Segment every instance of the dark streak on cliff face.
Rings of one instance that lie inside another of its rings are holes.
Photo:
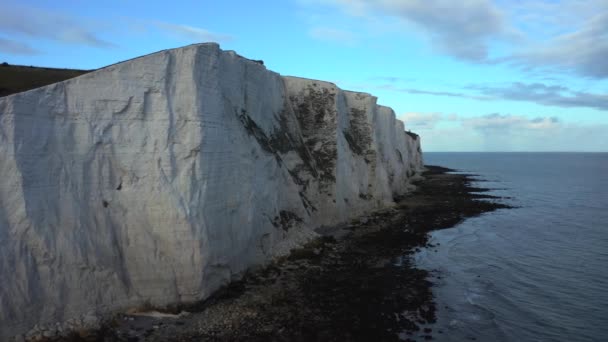
[[[276,118],[279,123],[279,129],[274,132],[271,138],[271,145],[283,155],[292,151],[296,152],[301,159],[302,163],[290,167],[288,171],[296,184],[303,186],[303,190],[306,191],[310,178],[316,179],[319,175],[315,161],[310,151],[307,147],[301,135],[297,133],[288,120],[288,118],[296,117],[291,111],[291,104],[286,101],[284,109]]]
[[[275,217],[273,221],[273,225],[278,228],[279,227],[286,231],[287,231],[291,228],[299,223],[302,223],[303,221],[298,215],[292,212],[284,210],[281,210],[278,216]]]
[[[366,110],[353,108],[352,107],[349,118],[349,129],[344,132],[345,139],[347,142],[351,150],[356,154],[364,157],[366,162],[370,163],[374,154],[371,149],[372,137],[372,130],[370,124],[368,124]]]
[[[336,92],[330,90],[326,88],[319,90],[310,85],[301,96],[291,96],[290,99],[293,105],[294,111],[300,125],[305,143],[313,158],[319,172],[319,177],[322,185],[335,182],[335,165],[337,157],[337,151],[335,138],[337,127],[337,114],[335,108],[335,102]]]
[[[396,149],[395,151],[399,158],[400,163],[402,163],[403,165],[404,162],[402,154],[399,150]]]
[[[249,134],[255,138],[264,151],[273,155],[279,164],[284,165],[282,155],[291,151],[295,151],[300,157],[303,162],[287,169],[294,182],[302,187],[303,191],[299,191],[299,196],[305,209],[310,213],[317,210],[305,194],[311,179],[319,178],[319,173],[317,170],[315,159],[300,136],[290,131],[287,119],[289,116],[285,113],[281,113],[278,117],[279,127],[269,138],[266,134],[247,113],[246,109],[242,109],[238,117],[242,124]]]
[[[274,155],[279,165],[282,161],[282,160],[276,148],[273,146],[272,141],[266,134],[257,124],[247,113],[246,109],[242,109],[238,117],[241,122],[243,126],[249,134],[255,138],[264,151],[273,155]]]

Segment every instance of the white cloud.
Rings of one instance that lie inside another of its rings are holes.
[[[0,31],[13,36],[18,36],[32,38],[39,38],[46,39],[63,43],[93,46],[91,47],[105,48],[116,47],[113,43],[103,39],[93,32],[89,21],[73,17],[66,14],[57,12],[44,10],[37,8],[8,3],[2,5],[2,9],[0,12]]]
[[[421,34],[435,50],[461,60],[477,63],[505,63],[520,67],[526,71],[539,71],[545,73],[569,73],[602,80],[608,77],[608,28],[608,0],[563,0],[559,1],[539,0],[514,1],[508,0],[303,0],[298,0],[301,4],[311,7],[321,7],[326,11],[335,7],[347,16],[359,19],[365,19],[370,29],[394,21],[401,23],[400,31],[408,35]],[[502,47],[501,51],[490,49],[498,42]]]
[[[608,93],[599,93],[574,90],[564,86],[539,83],[528,83],[516,82],[507,84],[480,84],[465,86],[466,92],[448,91],[428,89],[405,88],[399,87],[392,83],[366,87],[418,95],[462,98],[483,101],[500,100],[519,101],[535,103],[541,105],[568,108],[590,108],[603,111],[608,111]]]
[[[437,113],[426,113],[410,112],[404,114],[399,117],[404,123],[407,129],[417,130],[422,129],[431,129],[435,127],[438,122],[444,120],[444,115]]]
[[[564,86],[548,85],[541,83],[523,83],[518,82],[506,85],[475,85],[468,88],[479,91],[482,95],[514,101],[523,101],[532,102],[543,105],[563,107],[567,108],[576,107],[584,108],[584,107],[607,111],[608,109],[608,94],[602,94],[579,91],[575,91]]]
[[[12,40],[6,39],[0,37],[0,52],[15,55],[33,55],[41,53],[37,50],[24,43]]]
[[[555,117],[540,117],[532,118],[522,115],[500,114],[492,114],[474,117],[466,117],[459,115],[447,115],[439,113],[407,113],[401,117],[406,123],[406,127],[411,128],[422,137],[423,150],[428,151],[608,151],[608,124],[597,125],[568,123],[560,120]],[[451,125],[440,125],[447,122]]]
[[[557,68],[593,78],[608,78],[608,72],[608,26],[608,9],[591,17],[579,28],[573,31],[558,35],[543,43],[536,44],[505,59],[508,62],[514,62],[520,65],[536,68]]]
[[[499,132],[508,132],[512,130],[535,130],[539,131],[546,130],[551,130],[560,127],[561,125],[560,121],[554,117],[538,117],[533,119],[523,116],[498,114],[494,113],[485,116],[463,119],[461,124],[465,127],[469,127],[484,132],[492,134]]]
[[[39,52],[22,41],[29,39],[43,39],[66,44],[82,45],[100,48],[109,48],[118,47],[115,43],[103,38],[102,33],[106,31],[111,32],[116,22],[121,22],[126,29],[127,34],[137,34],[153,32],[152,27],[175,38],[195,42],[205,42],[209,41],[224,42],[232,40],[233,36],[214,32],[194,26],[151,20],[142,20],[134,18],[119,17],[102,20],[75,16],[65,13],[34,7],[14,4],[14,3],[3,4],[0,14],[0,33],[10,35],[11,39],[0,38],[0,51],[12,54],[33,54]]]
[[[206,42],[210,41],[217,42],[223,42],[230,41],[234,39],[231,35],[217,33],[211,32],[205,29],[191,26],[187,25],[167,23],[167,22],[154,21],[153,24],[158,28],[174,36],[179,38],[197,42]]]
[[[489,0],[463,0],[459,1],[447,0],[340,0],[318,1],[310,0],[303,2],[309,5],[314,4],[328,4],[336,6],[349,15],[370,18],[381,16],[387,16],[399,19],[418,28],[437,50],[460,59],[475,61],[484,61],[488,54],[488,42],[490,38],[510,39],[518,34],[508,27],[504,13]]]

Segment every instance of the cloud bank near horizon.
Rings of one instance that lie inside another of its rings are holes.
[[[414,131],[422,136],[424,151],[470,151],[493,152],[528,151],[581,151],[580,146],[593,146],[589,151],[608,151],[608,137],[605,133],[608,129],[608,125],[599,125],[564,122],[556,117],[540,117],[530,118],[523,115],[503,114],[495,113],[473,117],[439,113],[417,113],[413,112],[400,115],[399,119],[403,120],[407,129]],[[454,145],[454,139],[459,139],[459,144]],[[458,146],[452,150],[450,146]]]

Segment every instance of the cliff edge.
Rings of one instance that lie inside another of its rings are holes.
[[[67,328],[95,323],[96,318],[118,310],[145,305],[159,306],[203,299],[250,267],[261,264],[316,236],[313,228],[339,223],[371,210],[391,205],[394,199],[412,189],[408,181],[423,169],[419,137],[407,133],[391,109],[376,104],[376,98],[368,94],[345,91],[328,82],[281,76],[231,51],[222,51],[217,44],[206,43],[160,52],[112,65],[70,80],[0,98],[0,325],[0,340],[30,331],[35,325]]]

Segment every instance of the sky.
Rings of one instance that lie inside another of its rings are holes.
[[[252,1],[212,0],[193,1],[112,0],[96,1],[68,0],[4,0],[0,14],[0,63],[83,69],[93,69],[164,49],[211,41],[218,42],[223,50],[234,50],[247,58],[263,60],[267,68],[282,74],[330,81],[345,89],[370,93],[378,97],[378,103],[392,107],[408,129],[421,135],[423,151],[608,151],[608,0],[266,0]]]

